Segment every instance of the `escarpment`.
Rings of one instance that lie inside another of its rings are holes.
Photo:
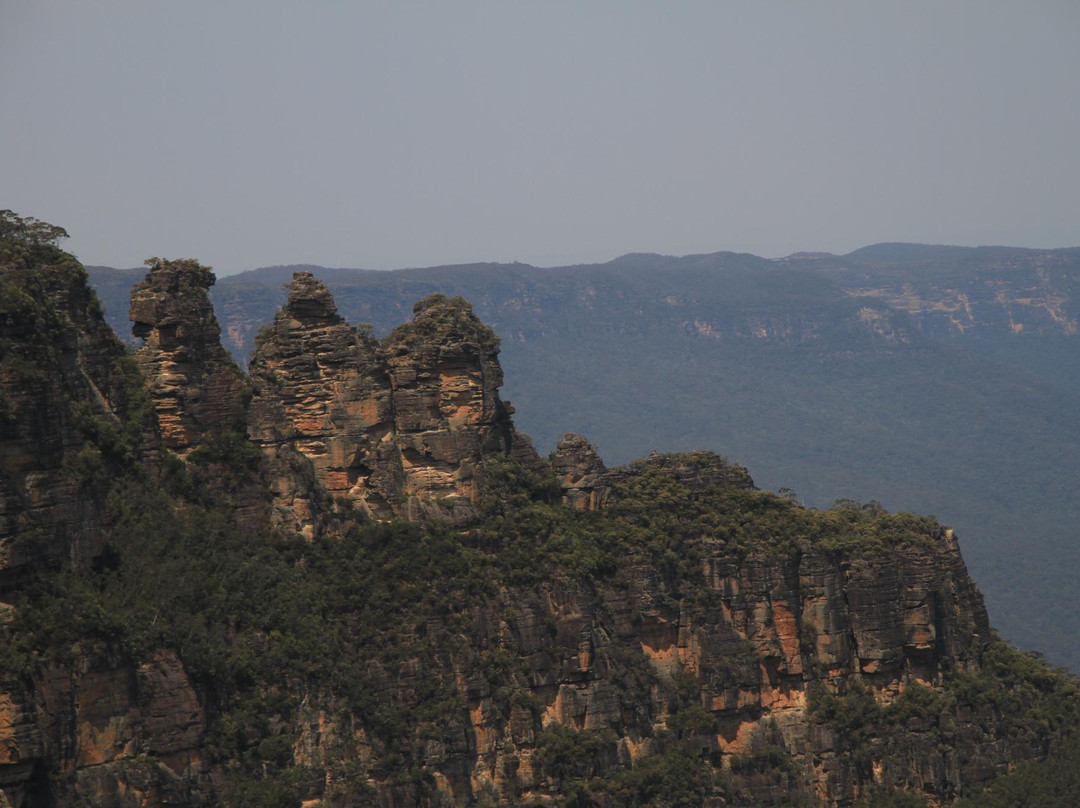
[[[102,513],[100,497],[104,489],[99,475],[110,460],[135,460],[141,441],[152,440],[152,427],[139,409],[141,380],[126,361],[124,349],[103,322],[96,296],[86,287],[86,273],[71,256],[50,247],[5,255],[0,242],[0,276],[0,588],[5,588],[26,564],[55,563],[68,558],[87,561],[101,550]]]
[[[73,257],[48,244],[0,240],[0,598],[0,804],[7,806],[191,804],[191,780],[199,771],[205,723],[199,696],[176,653],[164,648],[149,649],[144,659],[135,659],[119,646],[75,629],[66,641],[43,641],[44,633],[70,630],[88,617],[74,605],[60,606],[80,572],[107,564],[118,519],[119,486],[134,477],[153,481],[161,472],[161,438],[138,368],[103,320],[99,303],[86,284],[86,273]]]
[[[307,696],[303,724],[324,730],[304,733],[297,750],[304,762],[348,758],[376,769],[389,741],[409,760],[422,761],[434,777],[432,786],[378,784],[374,790],[387,801],[418,802],[435,797],[457,806],[484,799],[500,805],[527,805],[547,798],[560,806],[568,788],[580,788],[598,805],[636,804],[603,801],[606,793],[634,794],[630,772],[683,772],[686,804],[725,805],[775,804],[848,806],[865,797],[907,790],[948,802],[981,777],[1007,770],[1011,760],[1037,754],[1035,736],[989,728],[987,707],[962,696],[954,703],[955,683],[975,676],[992,643],[985,610],[964,569],[952,533],[929,522],[897,523],[872,510],[809,518],[800,529],[820,536],[791,535],[789,545],[769,528],[756,536],[737,525],[750,515],[779,527],[799,509],[780,497],[754,491],[744,470],[707,453],[654,456],[613,479],[600,518],[569,508],[556,529],[570,535],[602,525],[601,534],[537,551],[530,565],[460,616],[427,617],[423,632],[404,639],[401,656],[373,661],[368,680],[380,702],[404,710],[423,692],[437,692],[441,713],[413,713],[415,735],[373,721],[358,750],[344,741],[356,727],[333,720],[348,709],[330,691]],[[896,532],[894,546],[854,553],[847,527],[869,528]],[[503,525],[501,551],[512,555],[517,542],[535,546],[535,534]],[[629,537],[653,520],[666,524],[655,548]],[[591,563],[602,573],[569,572],[576,565]],[[516,513],[524,524],[547,511]],[[453,567],[463,556],[440,560]]]
[[[662,454],[610,469],[584,437],[567,435],[546,462],[512,426],[512,408],[499,398],[498,340],[462,300],[433,295],[417,304],[414,319],[382,340],[340,318],[327,288],[307,272],[294,276],[287,303],[261,335],[248,380],[224,359],[206,293],[213,277],[194,261],[156,262],[131,307],[145,343],[133,360],[110,338],[75,263],[58,252],[0,272],[0,469],[4,492],[0,539],[7,550],[0,632],[0,804],[35,806],[374,805],[469,806],[790,805],[850,808],[902,790],[944,806],[1024,762],[1045,758],[1080,719],[1076,682],[996,641],[952,532],[932,519],[847,502],[822,512],[755,487],[746,469],[708,451]]]

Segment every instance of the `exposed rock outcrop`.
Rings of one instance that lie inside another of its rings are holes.
[[[451,683],[466,704],[425,754],[440,800],[462,806],[486,794],[506,805],[529,804],[558,792],[539,746],[558,726],[593,734],[600,766],[610,769],[657,753],[677,735],[682,746],[727,772],[769,749],[794,761],[784,780],[740,775],[731,780],[741,803],[852,805],[872,782],[882,791],[905,788],[946,801],[955,798],[962,771],[978,764],[988,777],[1007,770],[1011,761],[1038,755],[1030,738],[1011,738],[997,727],[986,707],[964,704],[871,739],[861,753],[880,767],[873,777],[851,765],[852,742],[813,712],[810,702],[866,689],[872,702],[892,705],[908,688],[942,686],[945,677],[973,670],[990,637],[985,610],[963,567],[951,536],[942,536],[937,548],[852,564],[819,553],[790,558],[711,556],[703,558],[704,594],[693,600],[680,595],[677,584],[649,564],[624,568],[621,586],[595,589],[573,578],[558,578],[535,590],[506,590],[471,615],[477,631],[468,649],[454,649],[452,635],[438,619],[426,625],[440,668],[424,669],[422,657],[405,654],[396,666],[374,668],[372,686],[383,704],[408,703],[423,682]],[[304,704],[302,725],[320,730],[302,733],[295,754],[304,761],[353,759],[360,766],[371,766],[371,741],[355,745],[357,734],[334,697],[325,694]],[[377,792],[386,804],[418,798],[401,786],[378,785]],[[700,727],[686,729],[686,710],[703,717]],[[939,742],[943,731],[963,745],[952,750]]]
[[[158,426],[142,390],[142,378],[120,342],[104,324],[98,300],[86,285],[86,273],[70,255],[38,244],[0,267],[0,596],[19,605],[0,604],[0,626],[6,632],[18,624],[28,583],[67,563],[82,569],[100,561],[113,527],[106,500],[117,472],[152,475],[160,470]],[[0,806],[89,805],[116,808],[146,804],[197,804],[190,784],[200,774],[204,721],[200,701],[175,653],[157,650],[142,664],[121,655],[72,646],[65,664],[40,662],[16,673],[8,667],[18,653],[8,644],[0,668]]]
[[[614,499],[613,487],[645,472],[663,472],[669,474],[693,494],[700,494],[712,488],[731,487],[747,490],[755,488],[753,481],[745,468],[728,462],[725,458],[708,451],[697,451],[682,453],[651,453],[648,458],[635,461],[625,466],[607,469],[593,446],[582,436],[568,432],[548,459],[563,493],[563,502],[578,510],[595,510],[611,503]]]
[[[3,636],[51,637],[51,657],[10,644],[0,671],[0,804],[76,806],[198,806],[229,798],[313,803],[435,806],[560,804],[582,780],[609,778],[597,791],[646,782],[649,758],[704,773],[712,805],[807,804],[845,808],[866,797],[904,787],[947,804],[964,783],[980,783],[1046,751],[1038,732],[1019,732],[1003,711],[1040,696],[1019,687],[1001,702],[979,695],[994,673],[981,662],[991,643],[986,611],[949,530],[911,516],[882,541],[875,522],[814,513],[756,490],[746,470],[710,452],[659,455],[609,470],[584,438],[566,435],[549,462],[567,503],[584,514],[560,509],[546,480],[507,490],[523,504],[475,530],[399,530],[414,567],[374,561],[370,576],[341,575],[331,588],[301,587],[306,562],[329,579],[346,552],[368,560],[396,527],[359,539],[350,518],[439,517],[468,523],[494,460],[516,459],[545,470],[499,397],[498,340],[461,299],[431,296],[383,343],[342,321],[326,288],[306,272],[295,275],[288,303],[264,334],[251,369],[254,390],[244,439],[243,377],[224,357],[205,293],[213,279],[205,268],[186,262],[157,262],[132,302],[152,409],[138,406],[137,375],[105,327],[75,263],[0,272],[0,479],[3,485],[0,536],[7,572],[40,560],[43,569],[69,558],[102,577],[81,580],[141,587],[189,575],[187,556],[125,570],[122,556],[101,551],[112,528],[100,503],[112,470],[135,467],[148,495],[170,466],[174,488],[163,485],[156,515],[190,515],[196,552],[209,553],[201,529],[221,538],[248,529],[268,503],[244,494],[238,479],[209,484],[217,468],[244,464],[272,480],[278,525],[313,535],[324,528],[335,542],[232,545],[236,577],[211,582],[230,594],[252,583],[256,608],[234,615],[231,599],[215,598],[218,615],[201,605],[211,588],[187,588],[188,602],[156,601],[188,618],[165,634],[155,613],[126,612],[136,628],[115,641],[108,615],[95,614],[73,632],[44,605],[43,626],[18,626],[14,607],[0,607]],[[355,655],[323,680],[309,648],[336,662],[343,647]],[[229,433],[234,456],[201,451],[208,438]],[[262,622],[260,598],[278,586],[274,614]],[[403,586],[415,568],[433,576],[419,591]],[[161,456],[156,429],[186,464]],[[254,574],[282,549],[272,576]],[[184,669],[204,655],[197,685]],[[231,714],[229,700],[242,690],[248,699]],[[510,544],[516,517],[528,520]],[[157,579],[123,579],[149,569]],[[440,578],[444,558],[457,571]]]
[[[475,317],[466,301],[436,295],[417,304],[415,320],[398,328],[383,343],[343,322],[326,287],[306,271],[294,274],[287,303],[260,336],[250,369],[254,389],[248,432],[272,460],[277,519],[282,526],[309,535],[316,533],[332,498],[339,498],[375,518],[398,516],[416,520],[436,516],[463,524],[475,516],[474,504],[481,491],[484,457],[511,457],[534,463],[539,461],[527,438],[515,432],[510,417],[513,409],[497,395],[503,376],[497,360],[498,338]]]
[[[594,510],[602,505],[607,491],[605,480],[606,467],[596,450],[584,436],[568,432],[561,440],[549,458],[552,468],[563,491],[563,502],[578,510]]]
[[[497,396],[504,377],[497,359],[499,338],[473,314],[471,306],[462,299],[435,294],[415,304],[413,321],[398,327],[384,342],[393,392],[395,439],[401,450],[404,473],[403,492],[407,498],[406,515],[416,519],[436,506],[437,511],[448,511],[459,520],[468,519],[482,484],[482,463],[485,456],[536,458],[530,443],[515,433],[511,419],[512,407]]]
[[[399,452],[393,442],[393,417],[390,380],[376,340],[348,324],[338,315],[332,297],[323,284],[308,273],[298,273],[290,287],[289,301],[259,338],[259,346],[249,368],[254,391],[249,416],[249,434],[273,462],[274,491],[279,524],[310,535],[329,502],[313,487],[316,482],[332,497],[344,497],[376,518],[389,518],[400,501],[402,475]]]
[[[237,428],[243,424],[243,375],[220,344],[220,329],[207,293],[214,282],[213,272],[192,259],[164,260],[154,258],[147,261],[150,268],[144,281],[136,285],[132,292],[130,312],[134,335],[145,342],[135,355],[135,359],[148,384],[148,390],[155,406],[162,442],[183,458],[209,435]]]
[[[206,723],[200,700],[176,655],[162,650],[141,665],[103,655],[83,656],[72,666],[51,665],[35,676],[31,688],[11,680],[0,686],[0,790],[10,806],[58,804],[126,808],[145,805],[201,805],[198,784],[205,771],[201,752]]]

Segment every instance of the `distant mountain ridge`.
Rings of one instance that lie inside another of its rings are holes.
[[[605,263],[555,267],[539,267],[518,263],[479,263],[386,271],[324,267],[306,264],[271,266],[219,278],[215,299],[225,299],[225,289],[258,287],[287,282],[294,271],[310,271],[331,282],[396,278],[402,283],[445,282],[459,282],[471,275],[528,275],[529,282],[565,280],[569,275],[588,277],[597,274],[670,271],[756,269],[764,271],[781,267],[812,273],[836,282],[846,294],[862,297],[878,297],[915,315],[918,328],[934,330],[938,312],[953,309],[947,302],[960,293],[984,308],[1020,308],[1027,314],[1048,310],[1046,300],[1058,307],[1049,314],[1052,322],[1012,320],[1011,330],[1034,330],[1042,334],[1075,333],[1080,306],[1075,295],[1080,276],[1080,247],[1045,250],[997,246],[965,247],[903,243],[884,243],[865,246],[843,256],[826,253],[797,253],[779,259],[766,259],[746,253],[721,252],[681,256],[631,252]],[[126,298],[121,294],[141,276],[142,269],[124,270],[92,266],[87,267],[105,303],[110,322],[126,339]],[[230,347],[243,358],[250,352],[250,340],[245,337]],[[923,285],[922,306],[911,301],[911,285]],[[997,328],[1005,321],[994,316],[979,325]],[[954,321],[954,329],[964,331],[976,323]]]
[[[211,292],[228,348],[245,363],[257,333],[284,301],[283,283],[297,270],[310,271],[327,284],[347,322],[370,322],[379,335],[408,318],[413,301],[437,292],[464,296],[501,338],[507,396],[517,403],[516,422],[546,453],[566,428],[588,435],[614,463],[658,449],[710,448],[745,462],[765,487],[791,486],[802,500],[819,506],[836,496],[881,500],[886,506],[932,511],[957,528],[969,565],[987,596],[994,622],[1011,639],[1080,670],[1080,621],[1068,605],[1074,570],[1080,567],[1076,538],[1080,512],[1075,480],[1080,479],[1080,348],[1075,325],[1080,316],[1080,248],[1052,250],[880,243],[840,256],[817,253],[770,259],[730,252],[680,257],[630,253],[603,264],[542,268],[519,264],[480,264],[390,271],[329,269],[307,266],[272,267],[220,278]],[[127,327],[127,286],[143,274],[88,267],[114,328]]]

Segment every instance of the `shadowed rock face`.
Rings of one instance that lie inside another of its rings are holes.
[[[289,289],[289,300],[261,335],[250,368],[254,393],[249,412],[249,434],[272,460],[277,520],[284,527],[310,535],[317,533],[320,517],[319,486],[332,498],[341,498],[375,518],[399,516],[417,520],[437,515],[462,524],[473,518],[485,456],[508,456],[537,461],[528,439],[515,433],[510,417],[512,409],[497,396],[502,381],[497,336],[477,319],[465,301],[436,295],[416,304],[414,321],[398,328],[381,345],[365,330],[356,329],[342,320],[326,287],[308,272],[297,272]]]
[[[170,260],[149,259],[150,269],[145,279],[132,290],[130,313],[134,335],[145,342],[135,355],[135,360],[146,379],[148,391],[154,403],[164,445],[183,457],[208,435],[236,427],[243,420],[243,379],[239,370],[220,344],[220,329],[207,293],[214,280],[213,272],[192,259]]]
[[[87,288],[85,271],[74,260],[57,250],[54,262],[32,268],[0,264],[0,590],[26,563],[54,563],[62,559],[87,560],[101,549],[100,484],[88,476],[101,455],[82,451],[88,434],[119,430],[130,406],[129,392],[120,362],[125,350],[103,323],[97,297]]]
[[[135,805],[199,805],[203,803],[193,785],[206,772],[202,754],[206,723],[199,697],[176,654],[161,650],[140,665],[107,655],[83,655],[72,665],[51,665],[37,672],[28,684],[5,679],[0,688],[0,805],[92,805],[101,808],[124,808]]]
[[[45,263],[32,266],[0,265],[0,484],[0,597],[18,602],[19,590],[34,573],[67,562],[88,566],[103,551],[110,529],[103,501],[109,491],[110,471],[118,464],[141,464],[151,474],[160,462],[157,424],[149,409],[139,407],[141,381],[114,335],[105,329],[98,300],[86,286],[85,270],[58,249]],[[123,655],[77,648],[69,662],[42,664],[19,676],[0,666],[0,805],[93,805],[111,808],[139,804],[191,804],[189,780],[202,772],[201,750],[205,725],[200,699],[174,652],[160,651],[138,664]],[[0,603],[0,623],[9,626],[18,619],[18,607]]]

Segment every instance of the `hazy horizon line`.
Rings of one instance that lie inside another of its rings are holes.
[[[783,255],[769,256],[747,251],[720,249],[704,252],[673,253],[636,250],[625,252],[605,260],[584,260],[567,263],[535,263],[519,260],[486,260],[456,261],[432,264],[375,267],[338,264],[334,265],[305,261],[295,261],[253,266],[248,268],[223,270],[212,264],[208,265],[219,278],[263,270],[297,267],[314,267],[319,269],[388,272],[473,266],[523,266],[535,269],[561,269],[582,266],[598,266],[611,263],[633,256],[653,256],[678,260],[722,254],[745,255],[768,261],[780,261],[797,257],[828,256],[843,258],[874,247],[898,246],[970,250],[993,249],[1018,250],[1033,252],[1056,252],[1080,250],[1080,244],[1055,247],[1005,244],[966,244],[902,241],[882,241],[865,244],[843,254],[824,250],[798,250]],[[145,271],[145,265],[119,266],[82,260],[75,251],[70,251],[86,267],[124,271]],[[180,256],[197,260],[203,261],[195,256]]]

